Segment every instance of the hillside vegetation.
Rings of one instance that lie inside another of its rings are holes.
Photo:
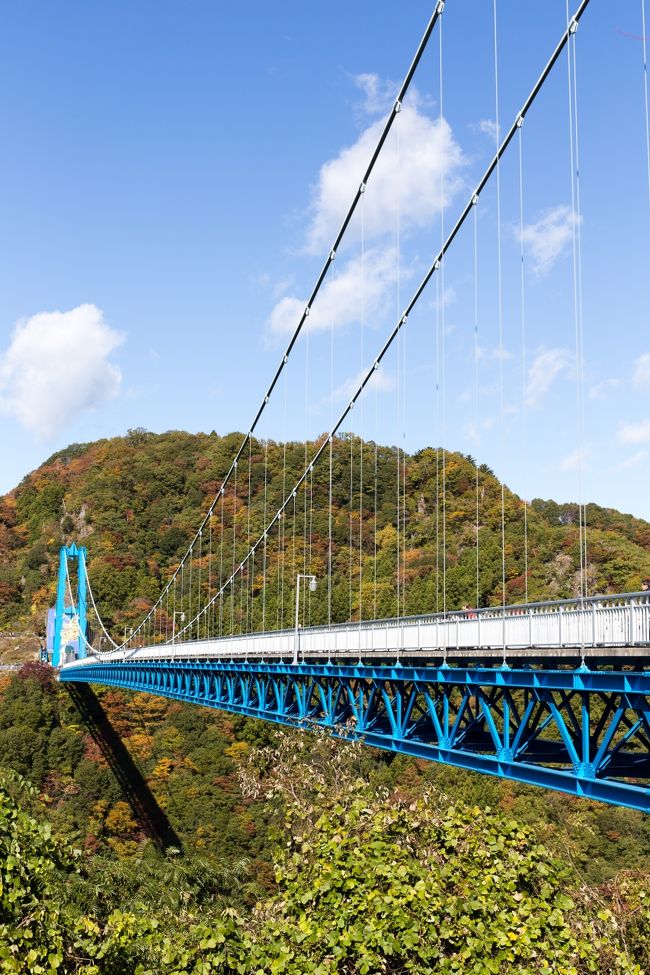
[[[0,624],[11,629],[19,620],[42,629],[44,609],[52,604],[60,543],[76,541],[88,546],[91,579],[102,612],[116,631],[141,618],[178,562],[214,495],[241,439],[239,434],[224,436],[170,432],[159,436],[137,429],[125,437],[71,446],[53,456],[0,501]],[[503,598],[501,564],[501,486],[490,469],[461,454],[427,448],[405,459],[405,499],[400,520],[399,569],[403,592],[402,610],[407,614],[476,604],[477,484],[478,478],[479,605],[499,604]],[[396,613],[398,526],[396,520],[398,450],[342,436],[333,444],[332,617],[335,621],[372,615],[385,616]],[[265,599],[259,561],[249,581],[252,598],[226,610],[225,628],[262,625],[292,625],[294,575],[305,568],[323,579],[327,572],[329,476],[327,458],[313,476],[284,525],[284,545],[274,536],[268,543]],[[579,534],[576,505],[534,500],[528,507],[528,578],[525,573],[524,503],[505,489],[506,598],[509,603],[523,600],[527,583],[529,600],[570,597],[579,591]],[[231,561],[234,534],[238,561],[295,478],[315,445],[270,442],[252,444],[250,478],[247,458],[242,461],[236,493],[231,489],[213,518],[212,556],[202,549],[202,597],[218,574],[217,552],[222,550],[226,567]],[[650,523],[590,503],[587,508],[589,592],[638,591],[643,576],[650,575]],[[327,585],[308,598],[311,622],[327,620]]]
[[[73,687],[56,683],[52,669],[33,662],[0,680],[0,972],[90,975],[375,975],[379,973],[638,973],[650,971],[650,820],[644,815],[303,733],[285,734],[270,724],[120,689],[95,688],[86,704]],[[239,435],[150,434],[137,429],[125,437],[72,447],[55,455],[0,501],[0,618],[8,659],[19,659],[29,628],[42,632],[45,609],[53,603],[59,545],[74,540],[87,546],[94,589],[104,615],[117,635],[146,611],[193,535],[240,441]],[[501,486],[488,468],[454,452],[444,454],[429,448],[406,460],[400,572],[407,614],[442,608],[444,575],[448,607],[476,604],[476,482],[479,490],[479,604],[501,602]],[[397,450],[343,437],[333,444],[334,483],[332,616],[390,615],[397,607]],[[306,566],[323,579],[328,559],[328,463],[298,498],[282,546],[269,542],[265,598],[260,571],[250,577],[250,599],[233,601],[223,628],[292,623],[294,574]],[[505,490],[507,601],[529,599],[572,597],[579,589],[577,506],[534,500],[528,508],[529,574],[525,576],[523,502]],[[204,596],[222,545],[230,561],[234,533],[238,558],[304,463],[304,444],[253,443],[249,491],[248,464],[224,502],[224,520],[214,519],[211,556],[200,553]],[[650,570],[650,524],[591,504],[587,514],[589,591],[635,591]],[[321,585],[307,606],[312,623],[327,619],[327,586]],[[168,832],[158,834],[142,809],[155,811]],[[89,714],[94,706],[106,724],[102,732]],[[446,534],[444,572],[440,523]],[[111,752],[111,733],[124,750]]]
[[[0,902],[0,972],[93,975],[329,975],[482,973],[639,975],[648,968],[649,893],[640,875],[626,875],[599,892],[587,890],[573,869],[554,858],[529,829],[501,812],[450,804],[445,794],[432,789],[412,798],[374,782],[365,748],[293,733],[279,736],[273,749],[255,749],[240,768],[241,781],[248,794],[266,796],[277,841],[273,848],[276,887],[250,910],[223,892],[236,878],[236,872],[137,860],[115,864],[100,858],[83,858],[44,820],[42,806],[21,781],[7,772],[0,777],[0,856],[4,865]]]

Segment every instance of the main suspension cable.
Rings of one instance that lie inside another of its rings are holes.
[[[328,270],[336,255],[365,188],[373,172],[379,156],[415,74],[436,25],[444,10],[445,0],[438,0],[404,79],[375,146],[359,186],[356,191],[314,285],[301,316],[254,417],[221,484],[219,491],[213,500],[183,558],[180,565],[191,555],[194,544],[235,472],[248,443],[252,437],[281,376],[325,280]],[[134,630],[132,636],[137,635],[145,625],[151,615],[155,616],[158,606],[162,607],[165,594],[173,584],[173,580],[180,570],[179,565],[149,613]]]
[[[591,1],[581,0],[568,28],[564,31],[555,49],[504,138],[498,146],[495,155],[468,200],[456,222],[391,332],[332,429],[328,438],[323,441],[312,457],[308,465],[296,482],[292,491],[283,501],[266,529],[273,527],[282,516],[296,492],[303,484],[313,468],[325,451],[330,438],[334,437],[341,427],[380,365],[401,329],[406,325],[409,316],[417,304],[430,281],[440,266],[442,260],[454,241],[483,190],[519,128],[519,119],[523,119],[534,103],[545,82],[565,47],[573,24],[577,24]],[[220,592],[233,581],[249,556],[247,555],[241,565],[225,583]],[[262,543],[263,535],[254,544],[253,549]],[[210,604],[200,611],[205,612]],[[219,598],[219,592],[212,599]]]

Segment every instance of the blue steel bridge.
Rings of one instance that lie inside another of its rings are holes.
[[[496,84],[497,147],[492,160],[456,215],[443,223],[440,246],[388,334],[351,387],[348,403],[304,461],[302,473],[292,480],[284,469],[281,498],[267,496],[268,458],[259,426],[299,343],[309,334],[309,316],[332,273],[334,259],[373,184],[373,172],[396,125],[425,50],[437,31],[441,62],[444,3],[437,3],[358,185],[351,187],[351,202],[280,362],[211,504],[188,547],[150,609],[120,636],[103,621],[84,548],[62,548],[51,659],[62,681],[119,686],[303,729],[324,729],[342,738],[359,738],[374,747],[650,812],[650,592],[596,595],[589,573],[589,528],[582,498],[577,506],[578,559],[573,599],[508,605],[509,561],[505,489],[501,488],[501,604],[480,607],[479,578],[481,568],[479,467],[476,476],[476,597],[473,608],[454,606],[446,591],[447,544],[446,451],[437,448],[436,586],[442,593],[436,613],[405,616],[408,489],[405,458],[397,450],[394,574],[396,614],[392,618],[364,619],[361,592],[374,584],[364,574],[364,552],[377,550],[377,471],[375,459],[375,538],[363,538],[364,518],[358,516],[358,563],[350,559],[350,586],[359,588],[358,619],[336,622],[332,606],[334,559],[332,516],[335,468],[332,449],[392,347],[397,344],[431,281],[441,278],[450,249],[477,220],[485,190],[496,180],[498,201],[502,157],[522,142],[527,115],[559,64],[566,78],[571,152],[570,184],[573,203],[573,269],[578,429],[584,414],[579,187],[576,58],[578,28],[590,1],[582,0],[567,20],[534,85],[510,121],[498,121],[499,92]],[[329,489],[327,552],[324,558],[312,551],[313,484],[319,473]],[[263,468],[263,502],[253,519],[235,517],[255,465]],[[313,626],[307,606],[314,586],[326,589],[326,622]],[[281,584],[283,612],[272,618],[266,591]],[[527,507],[523,502],[521,544],[528,593]],[[356,476],[371,484],[373,475],[360,458]],[[294,625],[286,627],[285,594],[295,608]],[[261,607],[261,626],[253,626],[252,595]],[[292,577],[286,576],[287,554],[293,544]],[[496,77],[498,35],[495,2],[494,41]],[[522,222],[522,310],[525,284]],[[297,530],[304,540],[296,562]],[[647,97],[647,65],[644,58],[642,75]]]

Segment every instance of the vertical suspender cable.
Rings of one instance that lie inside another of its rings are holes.
[[[527,476],[528,472],[528,432],[527,369],[526,331],[525,271],[524,224],[523,157],[523,119],[519,119],[518,149],[519,191],[519,228],[520,250],[520,307],[521,329],[521,365],[522,387],[523,457],[524,481],[524,560],[525,604],[529,603],[529,586],[528,577],[529,573],[528,522]]]
[[[308,563],[309,573],[312,574],[313,527],[313,467],[310,471],[309,494],[309,519],[308,542]],[[307,591],[308,608],[307,619],[307,625],[311,627],[311,599],[312,593],[311,586],[308,586]]]
[[[576,391],[576,410],[578,441],[577,459],[578,463],[578,501],[580,598],[584,597],[585,566],[584,561],[582,472],[584,448],[582,438],[581,411],[581,359],[582,353],[580,337],[580,312],[577,225],[580,219],[577,208],[576,193],[576,159],[572,54],[571,41],[567,46],[567,79],[571,200],[572,224],[572,259],[575,359]],[[571,36],[575,33],[574,24],[570,24],[568,0],[565,1],[567,30]]]
[[[309,353],[310,345],[309,341],[310,329],[308,326],[305,333],[305,398],[304,407],[305,429],[304,452],[304,467],[307,468],[308,462],[308,420],[309,398]],[[304,487],[303,518],[303,574],[307,575],[307,523],[308,501],[307,483],[305,480]],[[304,629],[305,623],[306,608],[308,601],[308,597],[304,596],[302,608],[302,624]]]
[[[189,606],[189,614],[190,620],[193,620],[193,564],[194,550],[193,546],[190,548],[189,571],[188,600]],[[190,638],[191,638],[191,623],[187,631]]]
[[[212,544],[213,522],[213,516],[211,513],[209,521],[209,545],[208,568],[208,599],[211,599],[212,585]],[[212,635],[212,629],[211,624],[212,614],[210,614],[206,620],[206,631],[205,635],[207,639],[210,639]]]
[[[232,575],[233,579],[231,587],[231,636],[235,631],[235,573],[236,551],[236,526],[237,504],[237,484],[238,472],[236,466],[234,476],[234,480],[232,528],[232,543],[233,547],[232,554]]]
[[[497,277],[498,299],[499,357],[500,430],[502,459],[505,453],[504,400],[504,385],[503,364],[504,352],[503,329],[503,306],[501,224],[500,158],[496,166],[497,228]],[[501,488],[501,541],[502,597],[503,625],[502,629],[503,643],[503,662],[506,663],[505,628],[506,585],[505,536],[505,494],[504,471],[500,477]],[[497,0],[493,0],[494,64],[495,92],[495,115],[497,138],[500,138],[499,105],[498,48]]]
[[[223,566],[225,525],[224,502],[224,496],[225,492],[221,490],[220,517],[220,555],[219,578],[220,601],[219,608],[219,637],[223,637],[223,583],[224,581]]]
[[[333,522],[333,454],[334,438],[330,434],[328,447],[329,461],[328,484],[328,538],[327,561],[327,618],[328,626],[332,625],[332,574],[333,540],[332,536]],[[330,430],[333,426],[334,368],[334,320],[332,312],[330,322]],[[333,287],[334,281],[334,267],[333,262],[330,266],[330,282]]]
[[[201,608],[201,588],[202,566],[202,529],[199,533],[199,550],[197,570],[197,607]],[[197,620],[197,639],[199,635],[199,625]]]
[[[577,273],[578,311],[578,375],[579,411],[578,419],[581,442],[579,460],[580,488],[582,515],[583,574],[582,587],[582,594],[585,598],[588,594],[587,527],[587,510],[585,496],[585,466],[586,460],[584,386],[584,330],[582,274],[582,239],[581,224],[582,220],[578,108],[577,55],[576,39],[577,24],[568,47],[573,56],[573,89],[576,199],[577,214],[575,224],[577,243]]]
[[[349,438],[349,461],[350,465],[349,486],[349,503],[348,526],[348,549],[349,601],[349,612],[348,619],[351,621],[353,617],[353,530],[353,481],[354,459],[354,436],[352,431],[350,431]]]
[[[447,588],[446,581],[447,559],[447,523],[446,500],[446,468],[447,464],[446,455],[447,420],[446,403],[446,348],[445,279],[445,261],[444,255],[439,263],[440,271],[440,292],[438,304],[440,311],[440,342],[441,358],[440,369],[441,383],[442,443],[441,471],[442,483],[442,612],[447,613]],[[439,84],[440,106],[440,127],[444,125],[444,91],[442,23],[439,32]],[[441,166],[440,178],[441,236],[441,252],[443,248],[445,237],[445,195],[444,170]]]
[[[400,538],[401,518],[401,445],[400,441],[401,417],[401,382],[402,332],[400,328],[397,338],[397,417],[396,480],[396,614],[399,619],[401,615],[401,542]],[[401,185],[400,179],[401,159],[401,142],[400,138],[401,118],[401,105],[396,125],[397,180],[396,237],[396,311],[398,319],[401,313],[400,278],[401,274],[400,259]]]
[[[373,525],[373,618],[377,619],[378,614],[377,593],[377,556],[378,552],[377,545],[378,521],[377,511],[378,503],[378,392],[377,383],[375,383],[374,398],[374,474],[373,497],[374,514]]]
[[[285,566],[286,544],[286,514],[282,519],[282,544],[283,550],[281,562],[281,592],[280,615],[280,627],[284,629],[285,623]],[[285,371],[284,378],[284,426],[283,451],[282,498],[286,497],[286,467],[287,445],[287,375]]]
[[[479,428],[479,359],[478,288],[478,198],[474,197],[473,216],[474,294],[474,387],[475,429],[477,439]],[[478,610],[480,605],[480,482],[478,458],[475,458],[475,539],[476,549],[475,582],[476,593],[475,598],[475,605]]]
[[[267,585],[267,566],[268,544],[268,536],[266,530],[267,518],[268,478],[268,435],[264,441],[264,463],[263,526],[264,530],[263,543],[263,570],[262,574],[263,578],[262,589],[262,631],[266,632],[266,607]]]
[[[440,463],[441,433],[440,386],[440,296],[439,279],[437,275],[435,280],[436,288],[436,315],[435,338],[435,398],[436,432],[435,503],[435,524],[436,546],[435,574],[436,582],[436,613],[440,612],[440,501],[441,497],[440,486]]]
[[[291,577],[292,583],[295,582],[296,587],[298,586],[297,575],[296,535],[297,507],[297,489],[294,489],[292,496],[293,500],[292,521],[292,573]]]
[[[252,438],[249,438],[248,464],[247,505],[247,553],[251,548],[251,518],[252,496]],[[254,560],[255,554],[253,551],[253,565],[252,574],[249,570],[249,577],[246,589],[246,626],[247,632],[249,627],[249,617],[252,613],[252,591],[251,587],[254,582]]]
[[[358,546],[359,564],[358,607],[358,618],[360,623],[363,617],[362,603],[363,585],[363,477],[363,458],[364,438],[363,434],[364,404],[362,400],[361,409],[361,416],[359,440],[359,542]],[[361,233],[361,318],[360,341],[360,373],[362,373],[365,363],[365,193],[361,201],[360,213]]]
[[[175,574],[173,585],[172,608],[172,634],[173,636],[175,631],[176,613],[176,584],[177,578]]]
[[[645,122],[646,168],[647,166],[648,200],[650,205],[650,116],[649,105],[648,82],[647,47],[645,0],[641,0],[642,45],[643,61],[644,106]]]
[[[184,559],[181,563],[181,614],[185,613],[185,590],[184,585],[185,567],[185,563]]]

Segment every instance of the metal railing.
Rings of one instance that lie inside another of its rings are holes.
[[[278,657],[333,657],[345,655],[430,653],[436,655],[469,651],[539,651],[541,655],[553,656],[553,651],[574,648],[578,653],[597,648],[650,648],[650,593],[643,592],[486,608],[461,610],[453,612],[310,627],[299,631],[288,629],[185,642],[160,644],[137,649],[115,650],[87,657],[84,662],[182,658],[201,657],[247,658]]]

